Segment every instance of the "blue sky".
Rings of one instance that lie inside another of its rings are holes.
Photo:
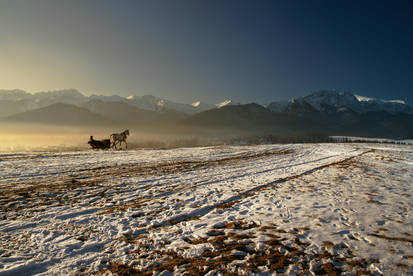
[[[403,99],[412,105],[413,53],[413,1],[325,1],[321,0],[307,1],[218,1],[181,0],[173,1],[122,1],[89,0],[73,1],[39,0],[35,1],[3,0],[0,4],[0,89],[20,88],[31,92],[69,88],[75,88],[86,94],[155,95],[169,99],[189,103],[197,100],[216,102],[229,98],[242,103],[252,102],[265,103],[275,100],[301,96],[318,89],[346,90],[366,96],[388,99]]]

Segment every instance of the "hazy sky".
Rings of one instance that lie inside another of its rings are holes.
[[[75,88],[86,94],[155,95],[182,102],[202,101],[217,102],[228,98],[244,103],[253,101],[263,103],[307,94],[311,91],[321,89],[346,90],[367,96],[387,99],[400,98],[413,103],[413,1],[375,1],[361,0],[351,1],[293,0],[277,1],[175,0],[121,1],[89,0],[69,1],[49,0],[0,0],[0,89],[20,88],[31,92],[69,88]]]

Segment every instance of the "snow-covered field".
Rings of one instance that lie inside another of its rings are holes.
[[[413,145],[350,144],[298,144],[292,145],[238,146],[125,151],[93,151],[58,153],[0,154],[0,275],[67,275],[154,274],[206,274],[210,275],[230,273],[241,275],[282,273],[290,275],[350,274],[405,275],[413,273]]]

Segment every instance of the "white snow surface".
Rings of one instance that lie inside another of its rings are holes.
[[[46,275],[113,274],[121,264],[135,273],[145,272],[158,274],[194,272],[195,268],[209,276],[227,271],[241,275],[280,273],[290,275],[323,273],[329,265],[350,276],[362,271],[377,275],[407,275],[413,272],[413,221],[412,217],[413,173],[413,149],[412,145],[346,144],[311,144],[209,147],[169,149],[149,149],[125,151],[94,151],[55,153],[0,153],[0,275]]]

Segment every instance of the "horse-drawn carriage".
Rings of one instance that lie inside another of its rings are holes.
[[[94,136],[90,136],[88,143],[92,148],[93,149],[109,149],[111,147],[111,143],[110,139],[96,140],[92,137]]]
[[[129,130],[126,130],[121,133],[117,133],[111,134],[109,139],[97,140],[94,139],[91,135],[88,143],[92,148],[93,149],[108,149],[113,148],[118,149],[118,146],[121,147],[122,142],[126,144],[125,145],[127,150],[127,146],[126,137],[130,135]]]

